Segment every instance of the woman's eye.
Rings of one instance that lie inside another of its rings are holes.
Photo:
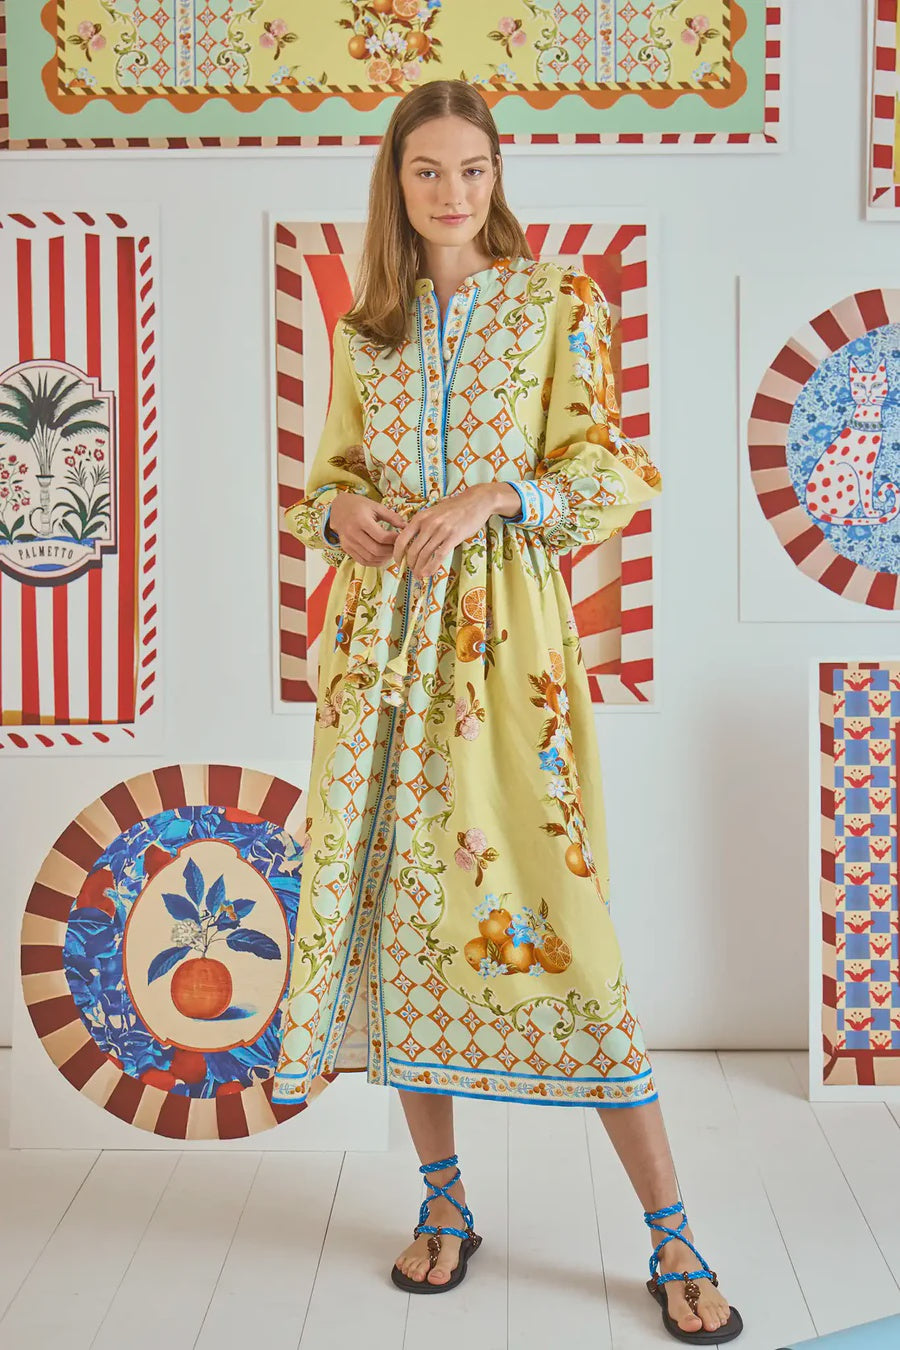
[[[472,166],[464,172],[474,174],[481,176],[484,172],[484,169]],[[431,170],[419,170],[419,176],[435,173],[437,171]]]

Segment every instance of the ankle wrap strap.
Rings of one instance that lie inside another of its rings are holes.
[[[653,1212],[644,1212],[644,1222],[650,1228],[667,1234],[654,1249],[649,1263],[651,1276],[655,1276],[658,1284],[674,1281],[685,1281],[713,1277],[713,1273],[695,1246],[685,1237],[680,1235],[688,1223],[683,1203],[680,1201],[675,1204]],[[657,1273],[659,1253],[663,1246],[673,1238],[677,1238],[688,1246],[700,1262],[703,1268],[693,1272],[671,1272],[661,1275]],[[682,1217],[676,1230],[656,1221],[681,1213]]]
[[[419,1171],[423,1174],[429,1193],[421,1204],[418,1223],[414,1231],[416,1236],[424,1233],[437,1235],[442,1233],[457,1236],[463,1239],[472,1235],[474,1228],[474,1218],[468,1207],[461,1204],[449,1191],[461,1177],[457,1154],[440,1161],[421,1165]],[[457,1209],[466,1225],[465,1231],[459,1228],[449,1227],[437,1227],[426,1222],[429,1216],[429,1207],[433,1200],[440,1197],[446,1199]],[[455,1174],[442,1187],[431,1181],[428,1174],[445,1169],[454,1166]]]
[[[449,1167],[458,1165],[458,1155],[453,1155],[446,1159],[439,1161],[421,1165],[419,1170],[423,1175],[432,1172],[442,1170]]]

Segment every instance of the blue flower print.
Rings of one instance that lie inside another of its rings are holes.
[[[507,973],[507,968],[505,964],[494,961],[486,957],[481,959],[479,966],[479,974],[485,979],[490,978],[494,978]]]
[[[534,943],[536,936],[534,928],[523,918],[515,916],[506,932],[511,936],[515,947],[529,943]]]
[[[557,749],[554,747],[543,751],[539,751],[539,757],[542,770],[546,771],[560,773],[564,768],[564,763],[559,754]]]
[[[583,331],[579,330],[574,333],[568,335],[568,339],[570,350],[585,355],[589,355],[589,348],[586,334]]]
[[[499,905],[494,891],[489,891],[480,904],[476,904],[475,908],[472,913],[479,922],[488,917],[492,910],[499,910]]]

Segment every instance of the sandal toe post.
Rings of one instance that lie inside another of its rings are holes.
[[[651,1277],[646,1283],[648,1291],[661,1307],[663,1325],[671,1336],[682,1343],[701,1346],[725,1344],[737,1338],[743,1330],[742,1318],[737,1309],[729,1305],[729,1318],[725,1324],[711,1331],[688,1332],[679,1327],[668,1311],[668,1303],[663,1284],[678,1280],[683,1281],[685,1299],[696,1316],[700,1293],[696,1280],[707,1277],[717,1287],[718,1281],[716,1274],[689,1240],[681,1236],[681,1230],[688,1224],[682,1201],[674,1205],[654,1212],[645,1212],[644,1221],[650,1228],[667,1234],[654,1249],[649,1262]],[[659,1252],[666,1243],[676,1237],[690,1247],[700,1263],[700,1268],[691,1272],[658,1274]],[[679,1213],[683,1214],[677,1229],[667,1228],[660,1220]]]
[[[409,1293],[422,1294],[444,1293],[458,1286],[465,1276],[469,1259],[480,1246],[483,1238],[474,1231],[474,1221],[471,1211],[447,1193],[460,1177],[458,1159],[455,1155],[448,1159],[422,1165],[419,1169],[430,1192],[421,1205],[418,1224],[414,1230],[414,1238],[428,1233],[429,1272],[435,1267],[442,1248],[441,1238],[445,1234],[458,1236],[461,1240],[458,1262],[445,1283],[437,1284],[429,1281],[427,1275],[421,1280],[414,1280],[400,1271],[396,1264],[391,1269],[391,1280],[397,1287]],[[446,1198],[459,1212],[467,1228],[437,1227],[426,1223],[430,1203],[439,1196]],[[442,1187],[436,1186],[427,1174],[451,1167],[456,1167],[456,1174]]]

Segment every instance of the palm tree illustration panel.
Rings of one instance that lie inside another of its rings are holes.
[[[132,222],[119,215],[47,212],[0,215],[0,294],[10,299],[0,310],[0,749],[62,750],[122,742],[122,735],[132,738],[154,704],[156,672],[157,445],[154,222]]]

